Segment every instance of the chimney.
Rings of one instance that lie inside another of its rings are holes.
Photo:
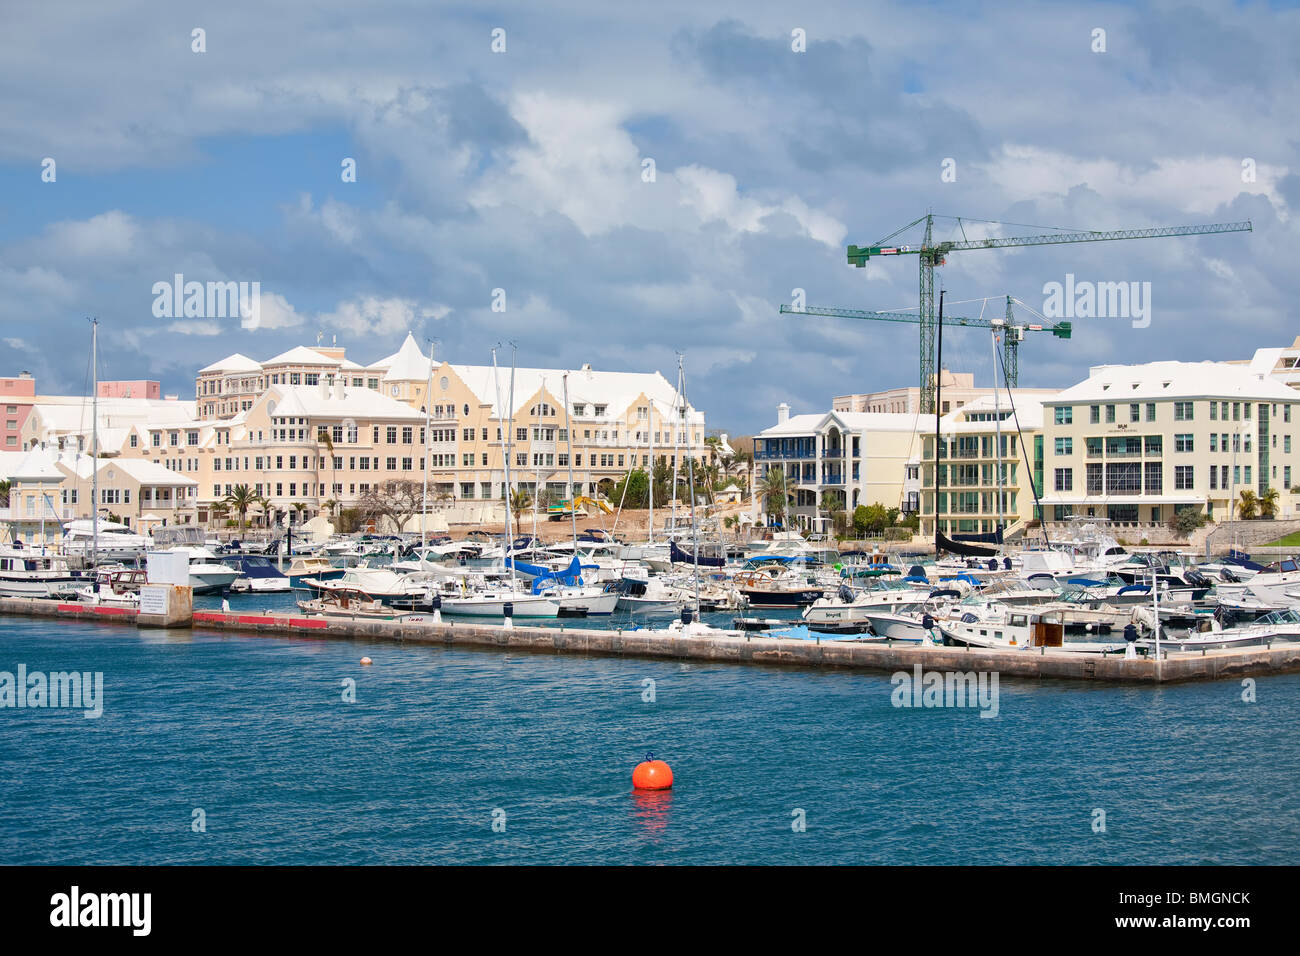
[[[319,391],[321,399],[328,399],[330,394],[329,381],[323,374],[319,380]]]
[[[335,379],[334,392],[334,397],[340,401],[344,400],[345,396],[344,376],[341,374]]]
[[[777,424],[783,424],[787,422],[789,418],[790,406],[786,403],[782,402],[777,407]]]

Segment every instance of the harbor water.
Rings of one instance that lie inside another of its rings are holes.
[[[422,863],[1293,864],[1300,841],[1300,755],[1291,726],[1300,706],[1300,674],[1260,678],[1248,703],[1237,680],[1154,687],[1002,680],[995,719],[970,708],[895,708],[890,675],[540,654],[121,627],[76,621],[0,617],[0,671],[103,673],[103,714],[91,720],[75,709],[0,709],[0,857],[7,864],[411,864]],[[677,785],[663,793],[633,793],[630,771],[649,751],[672,765]],[[289,596],[231,597],[236,609],[288,608]]]

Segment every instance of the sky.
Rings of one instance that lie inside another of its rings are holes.
[[[915,311],[918,297],[914,255],[847,265],[846,244],[871,245],[931,211],[939,239],[1252,220],[1251,233],[955,252],[936,273],[953,315],[1002,315],[1007,293],[1026,303],[1021,318],[1040,322],[1050,282],[1130,282],[1149,291],[1149,325],[1122,315],[1075,319],[1070,341],[1032,333],[1021,348],[1020,385],[1066,388],[1099,363],[1247,358],[1258,347],[1289,345],[1300,332],[1288,305],[1300,290],[1296,103],[1300,101],[1300,11],[1291,3],[824,2],[430,3],[413,0],[188,3],[124,1],[10,5],[0,37],[0,376],[32,371],[43,394],[85,391],[91,315],[101,320],[101,378],[160,378],[165,391],[192,398],[195,370],[235,351],[263,360],[297,344],[336,343],[363,364],[393,353],[409,331],[450,362],[484,365],[497,343],[522,366],[660,370],[672,380],[682,353],[689,397],[713,428],[743,435],[773,424],[780,401],[796,414],[828,410],[833,396],[918,383],[915,326],[777,314],[799,292],[811,306]],[[155,283],[260,282],[257,328],[236,316],[159,314]],[[993,380],[989,333],[964,329],[945,336],[944,366]]]

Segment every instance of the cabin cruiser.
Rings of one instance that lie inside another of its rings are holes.
[[[869,625],[868,612],[876,610],[885,610],[915,605],[918,600],[918,591],[910,585],[900,582],[881,582],[875,586],[868,588],[855,588],[846,583],[842,583],[834,596],[823,596],[804,608],[801,616],[809,626],[819,629],[861,629]]]
[[[47,598],[71,595],[82,579],[73,574],[64,556],[26,548],[11,547],[0,549],[0,596],[9,597]]]
[[[316,581],[333,581],[342,577],[345,569],[334,565],[322,554],[293,556],[287,575],[293,588],[304,588],[310,586],[305,583],[306,579],[312,579]]]
[[[1199,622],[1199,626],[1182,635],[1162,633],[1159,644],[1162,651],[1185,651],[1245,646],[1266,645],[1274,641],[1300,641],[1300,613],[1293,609],[1284,609],[1265,614],[1249,623],[1224,628],[1216,617]],[[1153,634],[1138,640],[1136,646],[1151,652],[1157,645]]]
[[[292,589],[291,579],[277,568],[270,558],[262,555],[242,555],[228,557],[228,562],[236,568],[239,574],[231,586],[232,591],[260,593],[278,593],[287,592]]]
[[[1219,582],[1216,586],[1216,593],[1221,600],[1238,602],[1250,597],[1261,602],[1288,605],[1300,604],[1300,567],[1295,558],[1287,558],[1269,566],[1240,583]]]
[[[147,581],[147,572],[142,569],[119,566],[101,566],[95,573],[95,582],[76,589],[78,600],[89,603],[129,607],[138,607],[140,603],[140,589]]]
[[[622,578],[606,585],[606,591],[617,595],[616,609],[637,614],[658,615],[675,614],[686,602],[689,595],[681,588],[667,582],[662,577],[638,576],[630,569]]]
[[[1065,623],[1060,611],[1010,607],[993,603],[978,610],[966,609],[959,618],[945,619],[935,622],[946,644],[971,647],[1028,649],[1041,647],[1070,652],[1103,654],[1124,652],[1127,645],[1123,642],[1065,641]]]
[[[363,591],[353,588],[340,588],[316,598],[297,601],[298,607],[307,614],[335,618],[392,621],[399,621],[403,623],[432,623],[431,619],[409,611],[397,609]]]
[[[765,608],[801,608],[812,604],[824,595],[824,588],[811,584],[806,576],[784,567],[768,565],[745,570],[736,574],[731,583],[750,606]]]
[[[67,557],[82,566],[96,559],[103,561],[138,561],[154,546],[149,538],[131,531],[125,524],[99,519],[97,533],[92,519],[77,519],[64,524],[63,554]]]
[[[161,553],[184,554],[188,559],[189,585],[195,594],[218,593],[229,589],[239,575],[239,571],[235,568],[223,563],[206,547],[189,545],[179,545],[165,550]]]

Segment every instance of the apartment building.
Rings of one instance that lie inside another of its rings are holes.
[[[1007,395],[979,397],[940,419],[937,510],[938,530],[945,535],[992,534],[1000,528],[1011,534],[1035,517],[1034,490],[1043,488],[1043,402],[1016,391],[1013,411]],[[934,535],[936,518],[935,437],[927,434],[923,440],[921,535],[930,537]]]
[[[1191,507],[1215,520],[1227,520],[1242,489],[1262,494],[1272,487],[1279,492],[1279,517],[1295,513],[1294,482],[1300,481],[1300,422],[1297,418],[1300,394],[1270,373],[1247,364],[1216,362],[1158,362],[1143,364],[1093,367],[1088,378],[1044,403],[1044,511],[1048,521],[1062,521],[1073,515],[1099,516],[1125,524],[1162,523],[1179,510]]]
[[[35,401],[35,380],[29,373],[23,372],[19,376],[0,378],[0,409],[4,414],[0,418],[0,451],[17,452],[25,448],[21,436],[21,431]]]
[[[297,347],[260,364],[238,353],[203,368],[195,379],[199,419],[164,426],[136,428],[121,441],[120,454],[156,463],[197,481],[196,521],[203,523],[234,485],[246,484],[270,501],[273,511],[291,523],[308,520],[332,500],[347,508],[372,488],[391,479],[423,480],[427,463],[431,498],[444,507],[501,501],[506,485],[506,455],[510,458],[510,486],[567,498],[571,454],[574,488],[580,495],[606,492],[632,468],[650,468],[652,455],[673,462],[679,453],[703,461],[708,455],[703,414],[676,397],[675,388],[659,373],[602,372],[585,365],[576,370],[495,368],[432,361],[409,334],[398,351],[366,367],[347,359],[342,349]],[[569,406],[564,405],[566,375]]]
[[[778,405],[777,424],[755,435],[755,469],[760,482],[773,470],[783,471],[792,499],[790,513],[799,525],[812,529],[827,509],[819,507],[825,493],[830,492],[842,510],[878,503],[912,512],[917,509],[919,457],[923,430],[933,428],[934,416],[836,411],[790,416],[789,404]]]

